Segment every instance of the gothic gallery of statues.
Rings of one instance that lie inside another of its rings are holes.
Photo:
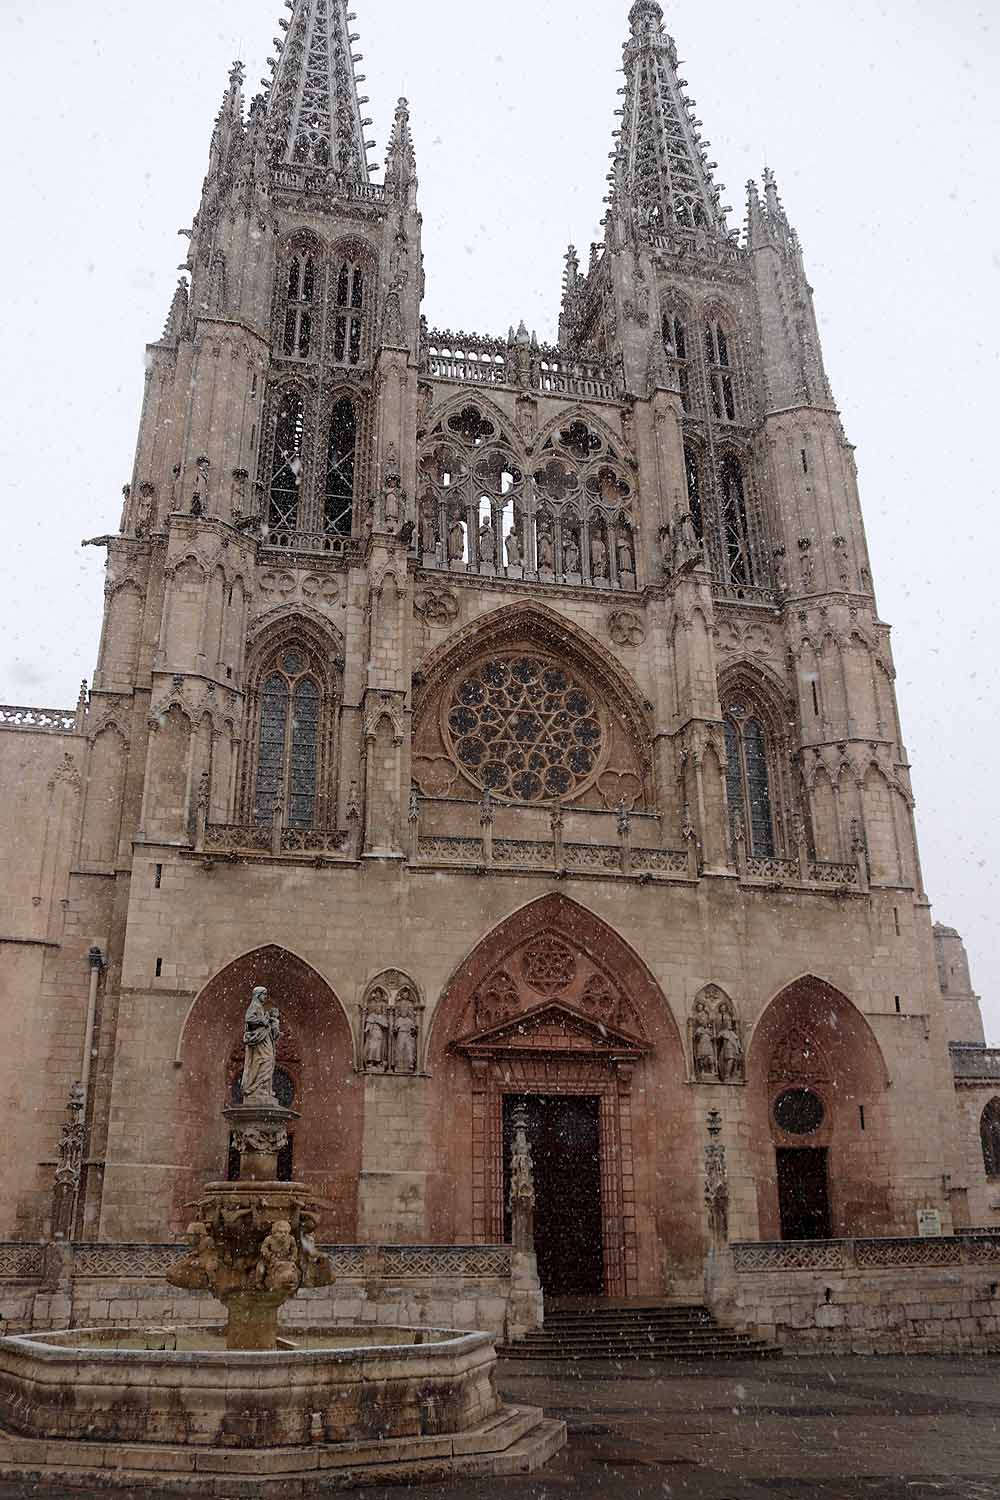
[[[382,173],[370,167],[345,0],[292,0],[265,91],[252,97],[236,64],[212,130],[207,172],[163,334],[149,346],[140,433],[117,532],[90,539],[107,553],[104,620],[93,679],[74,710],[1,708],[3,979],[19,1022],[0,1058],[10,1137],[0,1196],[3,1245],[168,1246],[182,1237],[201,1189],[234,1173],[239,1111],[272,1099],[283,1115],[276,1176],[311,1183],[324,1207],[317,1237],[358,1255],[461,1247],[467,1269],[512,1243],[533,1244],[545,1296],[701,1298],[713,1254],[777,1255],[783,1244],[912,1242],[930,1229],[962,1255],[961,1231],[1000,1227],[1000,1066],[988,1048],[958,933],[934,925],[923,884],[889,637],[877,605],[853,457],[825,371],[803,252],[772,173],[748,187],[745,228],[732,229],[657,0],[632,4],[603,240],[563,261],[557,343],[543,343],[522,324],[497,337],[432,327],[425,307],[417,155],[407,101],[398,101]]]

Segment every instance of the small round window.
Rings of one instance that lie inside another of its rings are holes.
[[[813,1133],[822,1125],[825,1114],[823,1102],[816,1094],[806,1089],[790,1089],[781,1094],[776,1101],[773,1108],[774,1119],[779,1128],[791,1135],[804,1135]]]

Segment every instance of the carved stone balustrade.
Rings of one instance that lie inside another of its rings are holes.
[[[260,543],[262,550],[269,552],[297,553],[314,557],[318,555],[349,561],[359,560],[362,552],[362,539],[320,532],[316,533],[275,529],[268,531]]]
[[[5,705],[0,705],[0,730],[4,728],[61,734],[72,733],[80,728],[77,710],[45,709]]]
[[[832,1240],[733,1243],[735,1272],[745,1274],[826,1270],[931,1267],[1000,1263],[1000,1231],[985,1231],[980,1233],[938,1237],[872,1238]]]
[[[555,346],[530,344],[526,379],[517,363],[517,345],[503,338],[436,329],[427,332],[423,347],[422,372],[433,378],[460,384],[523,386],[548,393],[592,400],[616,400],[617,394],[613,370],[600,358],[575,354]]]

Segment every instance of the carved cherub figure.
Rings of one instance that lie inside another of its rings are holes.
[[[296,1290],[299,1284],[298,1253],[289,1222],[285,1220],[277,1220],[263,1242],[257,1267],[258,1284],[272,1291]]]

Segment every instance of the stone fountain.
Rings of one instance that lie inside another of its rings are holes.
[[[277,1181],[277,1161],[295,1113],[282,1107],[272,1091],[280,1015],[263,988],[254,990],[244,1022],[244,1066],[238,1102],[224,1107],[241,1163],[237,1181],[208,1183],[192,1205],[188,1252],[167,1274],[173,1286],[215,1296],[228,1312],[225,1326],[143,1329],[128,1325],[0,1338],[0,1479],[101,1487],[170,1488],[215,1495],[221,1474],[244,1494],[305,1496],[313,1485],[345,1487],[465,1474],[527,1473],[543,1465],[566,1441],[565,1423],[546,1419],[538,1408],[503,1406],[496,1392],[494,1339],[485,1333],[425,1327],[339,1327],[280,1337],[279,1310],[301,1290],[332,1285],[333,1265],[314,1242],[324,1205],[304,1183]],[[516,1195],[517,1241],[530,1244],[530,1155]]]
[[[236,1181],[209,1183],[195,1205],[197,1217],[188,1228],[191,1252],[167,1274],[171,1284],[188,1290],[210,1290],[227,1309],[226,1346],[229,1350],[272,1350],[276,1348],[280,1308],[302,1288],[330,1286],[334,1279],[331,1261],[317,1250],[314,1237],[324,1205],[302,1183],[277,1181],[277,1158],[287,1143],[287,1125],[299,1116],[282,1107],[272,1091],[280,1020],[278,1009],[267,1007],[267,989],[254,989],[243,1027],[245,1056],[239,1102],[222,1110],[230,1124],[241,1167]]]

